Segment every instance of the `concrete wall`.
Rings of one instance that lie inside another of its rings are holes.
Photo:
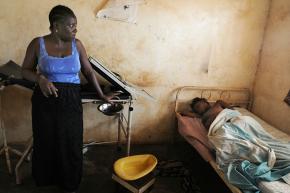
[[[28,1],[18,0],[0,1],[0,24],[1,28],[0,43],[0,65],[11,59],[21,64],[28,44],[32,38],[49,33],[48,13],[52,7],[58,4],[65,4],[74,10],[78,20],[78,37],[84,44],[89,54],[103,61],[110,69],[119,73],[128,81],[145,89],[156,98],[156,103],[140,98],[136,101],[133,120],[133,133],[132,140],[137,143],[148,142],[162,142],[172,140],[176,129],[173,111],[174,96],[176,88],[186,85],[206,86],[241,87],[251,88],[254,80],[269,5],[269,1],[263,0],[182,0],[178,1],[158,0],[146,0],[146,4],[139,5],[137,24],[97,19],[94,12],[100,1],[90,0],[56,0],[44,1],[32,0]],[[31,127],[29,91],[23,91],[18,88],[9,88],[3,95],[5,125],[9,131],[7,135],[10,141],[24,141],[31,133]],[[85,131],[85,140],[96,139],[112,139],[116,132],[114,118],[101,115],[93,104],[85,104],[84,109]]]
[[[255,83],[254,95],[255,101],[254,99],[253,111],[262,118],[278,128],[290,134],[290,107],[283,101],[290,88],[290,41],[289,37],[290,31],[290,1],[280,0],[274,0],[271,4],[271,8],[269,13],[269,17],[266,30],[265,31],[265,37],[263,45],[263,49]]]

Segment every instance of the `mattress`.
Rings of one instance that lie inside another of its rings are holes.
[[[285,141],[290,141],[290,135],[287,134],[279,130],[272,126],[268,123],[263,120],[249,111],[243,108],[236,108],[236,110],[237,110],[243,115],[251,116],[252,117],[256,120],[262,125],[264,129],[274,137],[280,140]]]
[[[178,112],[177,114],[178,124],[178,128],[179,132],[200,154],[204,160],[210,162],[211,165],[225,182],[230,189],[234,192],[240,192],[238,189],[228,183],[227,182],[222,172],[217,167],[214,160],[214,155],[212,154],[212,150],[207,140],[206,130],[200,123],[200,119],[181,116]],[[290,136],[275,128],[266,122],[249,111],[243,108],[236,108],[242,115],[251,116],[261,124],[266,131],[274,137],[280,140],[285,141],[290,141]],[[290,193],[290,185],[289,185],[283,181],[263,182],[258,183],[258,185],[262,193]]]

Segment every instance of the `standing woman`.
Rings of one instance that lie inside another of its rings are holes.
[[[59,5],[53,8],[49,14],[50,29],[51,33],[42,37],[38,37],[32,40],[27,49],[25,58],[22,67],[23,78],[36,82],[37,86],[34,91],[32,98],[32,118],[33,136],[34,142],[33,146],[32,169],[32,174],[37,186],[57,185],[67,192],[75,192],[78,188],[81,180],[82,172],[83,119],[82,108],[80,94],[80,81],[79,72],[81,71],[89,82],[93,84],[100,98],[108,102],[109,98],[104,95],[88,60],[86,52],[80,40],[74,38],[77,32],[77,20],[75,15],[71,9],[65,6]]]

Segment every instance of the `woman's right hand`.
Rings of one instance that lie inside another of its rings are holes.
[[[110,96],[103,95],[102,98],[102,100],[108,103],[113,104],[112,100],[111,102],[110,100],[113,98]]]
[[[121,94],[119,93],[109,93],[111,94],[104,95],[103,94],[102,99],[108,103],[113,104],[113,102],[111,100],[115,98],[115,99],[119,99],[119,97],[117,95]]]
[[[52,95],[55,97],[58,97],[58,93],[57,95],[58,90],[54,85],[53,83],[49,81],[49,80],[42,75],[38,75],[37,81],[42,92],[45,97],[48,97]]]

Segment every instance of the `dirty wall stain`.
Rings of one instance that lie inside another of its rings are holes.
[[[156,85],[160,82],[161,78],[161,75],[159,74],[154,73],[150,72],[143,72],[139,74],[136,79],[131,81],[134,84],[141,87],[147,87]]]
[[[273,17],[272,22],[274,22],[274,23],[283,21],[288,18],[289,18],[290,14],[290,7],[288,6],[279,6],[277,12],[276,10],[274,15],[273,13]]]

